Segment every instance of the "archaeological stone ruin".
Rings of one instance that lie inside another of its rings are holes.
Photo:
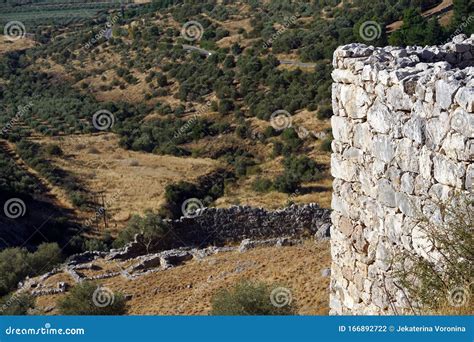
[[[428,253],[425,236],[419,232],[417,222],[421,214],[433,221],[440,220],[439,204],[454,194],[472,194],[474,167],[474,34],[469,38],[461,34],[445,45],[436,47],[378,48],[361,44],[352,44],[340,47],[334,52],[332,129],[334,137],[331,164],[333,183],[331,243],[332,257],[330,306],[332,314],[393,314],[407,312],[407,297],[392,276],[391,257],[404,249],[421,254]]]

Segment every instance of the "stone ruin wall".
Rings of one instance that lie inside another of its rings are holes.
[[[221,246],[231,243],[239,243],[246,239],[261,240],[284,237],[297,238],[310,234],[317,240],[328,238],[331,224],[329,209],[320,208],[317,204],[307,204],[303,205],[294,205],[278,210],[270,211],[260,208],[245,206],[235,206],[228,208],[204,208],[197,211],[195,217],[182,217],[178,220],[167,220],[175,238],[174,248],[193,246],[203,248],[209,246]],[[136,240],[129,243],[124,247],[118,250],[112,250],[110,253],[120,255],[121,259],[132,258],[146,254],[143,243]],[[136,239],[140,239],[139,235]]]
[[[417,218],[424,215],[435,221],[441,218],[436,204],[457,192],[472,193],[472,181],[474,177],[474,37],[456,36],[451,43],[438,47],[376,48],[360,44],[343,45],[334,52],[332,97],[334,115],[331,120],[333,133],[331,168],[335,179],[333,185],[331,242],[332,262],[330,305],[332,314],[394,314],[407,313],[408,302],[403,291],[398,288],[391,277],[390,258],[403,248],[421,254],[426,253],[423,236],[417,227]]]

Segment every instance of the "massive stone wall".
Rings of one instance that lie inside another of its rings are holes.
[[[417,224],[420,215],[436,221],[440,219],[438,204],[455,192],[472,193],[474,145],[474,35],[468,39],[464,36],[458,36],[450,43],[439,47],[376,48],[358,44],[342,46],[335,51],[333,63],[333,105],[334,115],[331,120],[334,138],[331,162],[332,174],[335,178],[333,185],[331,244],[333,258],[330,305],[332,314],[393,314],[405,312],[408,304],[403,290],[398,287],[391,276],[392,266],[389,261],[402,248],[422,254],[424,240]]]

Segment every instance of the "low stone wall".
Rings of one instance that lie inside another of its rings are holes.
[[[283,209],[272,211],[259,208],[244,206],[238,206],[227,208],[205,208],[198,211],[196,217],[183,217],[178,220],[168,221],[175,237],[176,244],[173,248],[190,246],[203,247],[213,245],[223,245],[227,243],[239,243],[245,239],[257,240],[284,237],[300,237],[306,234],[310,234],[320,239],[329,237],[331,223],[330,218],[331,210],[321,208],[315,204],[293,205]],[[135,242],[131,242],[119,250],[112,250],[108,257],[112,259],[127,259],[146,254],[142,243],[137,242],[141,238],[137,236]],[[82,263],[96,258],[95,253],[77,255],[73,258],[80,258]]]
[[[394,314],[403,312],[408,305],[406,295],[391,278],[392,266],[390,262],[392,256],[404,250],[413,251],[423,256],[425,240],[419,230],[418,221],[421,215],[434,220],[442,219],[437,203],[445,200],[455,192],[472,193],[474,173],[474,34],[469,40],[464,36],[456,36],[452,43],[437,47],[377,48],[356,44],[342,46],[335,51],[333,63],[333,116],[331,120],[334,139],[332,146],[331,170],[335,179],[333,183],[331,245],[333,257],[330,306],[332,314]]]
[[[227,208],[206,208],[198,212],[198,216],[191,218],[184,217],[171,223],[173,230],[180,239],[187,245],[212,244],[221,244],[231,242],[239,242],[246,238],[257,239],[272,238],[286,236],[299,236],[306,232],[313,235],[317,234],[321,237],[328,237],[330,225],[330,210],[320,208],[315,203],[306,205],[293,205],[283,209],[272,211],[268,211],[264,209],[245,206],[238,206]]]

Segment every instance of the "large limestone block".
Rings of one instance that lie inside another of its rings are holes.
[[[389,180],[385,179],[382,179],[378,181],[377,185],[378,201],[383,204],[389,207],[396,207],[396,199],[395,195],[396,193],[391,184]]]
[[[463,87],[459,89],[459,90],[456,94],[455,98],[457,103],[465,110],[470,113],[474,113],[474,87]]]
[[[439,154],[436,154],[433,159],[434,169],[434,178],[440,183],[447,185],[460,188],[462,187],[462,179],[464,175],[465,171],[462,164],[456,163],[444,156]]]
[[[395,158],[401,170],[405,172],[410,172],[419,173],[419,150],[413,146],[411,140],[406,137],[398,142],[396,152],[396,156]]]
[[[453,80],[448,82],[444,80],[440,80],[436,82],[436,101],[440,106],[440,107],[444,109],[448,109],[453,103],[454,95],[461,85]]]
[[[413,102],[409,95],[406,94],[401,86],[397,85],[390,87],[387,91],[387,105],[395,110],[411,111],[414,103]]]
[[[343,84],[341,87],[341,102],[344,108],[347,115],[351,118],[365,118],[367,114],[367,110],[372,102],[371,98],[364,89],[360,87],[353,85],[347,85]]]
[[[415,143],[420,144],[424,143],[425,133],[424,135],[425,127],[425,122],[423,119],[416,115],[411,118],[404,124],[403,129],[403,136],[408,138],[414,141]]]
[[[387,106],[380,101],[376,100],[373,105],[368,111],[367,116],[367,121],[373,129],[376,132],[380,133],[385,134],[389,132],[391,127],[391,120],[392,116]]]
[[[332,153],[331,160],[331,173],[333,177],[342,179],[349,182],[356,181],[358,177],[359,169],[359,165],[355,162],[349,160],[345,160],[340,156]]]
[[[351,139],[351,125],[348,119],[347,118],[333,115],[331,118],[331,123],[334,139],[339,140],[346,143],[350,143]]]
[[[391,162],[394,156],[395,156],[396,146],[389,136],[385,135],[377,135],[373,138],[372,149],[374,156],[382,161],[387,163]]]

